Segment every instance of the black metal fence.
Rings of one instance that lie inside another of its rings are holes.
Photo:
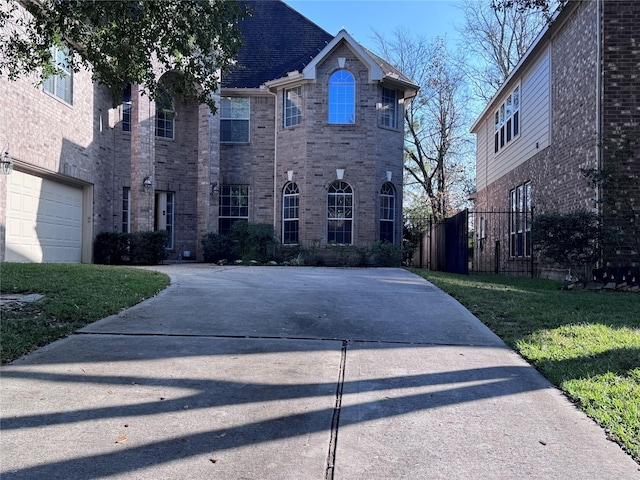
[[[491,211],[472,211],[464,210],[456,215],[436,223],[430,219],[408,219],[410,225],[420,226],[421,232],[412,260],[412,265],[433,270],[460,273],[499,274],[525,276],[534,276],[534,266],[532,242],[532,229],[533,212]]]

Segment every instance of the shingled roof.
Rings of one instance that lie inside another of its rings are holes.
[[[236,66],[223,76],[222,83],[223,88],[258,88],[267,81],[283,77],[289,72],[296,70],[301,71],[334,37],[280,0],[244,1],[252,15],[243,20],[240,25],[245,44],[238,53]]]

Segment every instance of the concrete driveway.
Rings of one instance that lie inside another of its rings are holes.
[[[1,479],[82,479],[105,478],[148,479],[492,479],[496,478],[565,479],[640,479],[639,467],[595,425],[458,303],[426,281],[401,269],[331,269],[299,267],[220,267],[208,265],[170,265],[156,268],[171,275],[172,285],[155,298],[99,322],[1,369]]]

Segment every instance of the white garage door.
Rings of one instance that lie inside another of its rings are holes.
[[[6,241],[5,262],[80,262],[82,242],[82,189],[73,187],[50,180],[14,170],[8,177]]]

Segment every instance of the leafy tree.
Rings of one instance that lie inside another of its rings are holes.
[[[470,141],[467,135],[466,96],[463,74],[452,59],[442,38],[429,41],[422,37],[415,37],[403,30],[397,28],[390,39],[376,33],[377,46],[382,56],[411,78],[420,88],[416,98],[405,106],[406,141],[405,146],[405,172],[408,179],[405,183],[406,190],[418,190],[414,194],[417,198],[424,197],[428,199],[431,213],[437,219],[442,219],[454,209],[470,181],[468,155]]]
[[[0,29],[4,37],[0,45],[0,73],[10,79],[34,73],[43,78],[58,72],[50,52],[52,46],[66,47],[70,54],[70,67],[77,71],[83,66],[92,72],[94,81],[104,84],[111,90],[115,104],[120,102],[123,89],[130,83],[141,84],[152,98],[157,92],[159,74],[170,71],[182,72],[169,87],[170,92],[197,99],[216,110],[210,92],[217,89],[218,70],[227,68],[241,45],[238,21],[245,13],[237,1],[217,0],[164,1],[159,0],[101,1],[67,0],[8,0],[0,9]]]
[[[492,0],[492,7],[497,10],[504,9],[515,8],[521,11],[528,10],[537,10],[548,14],[560,5],[560,6],[571,0]]]

